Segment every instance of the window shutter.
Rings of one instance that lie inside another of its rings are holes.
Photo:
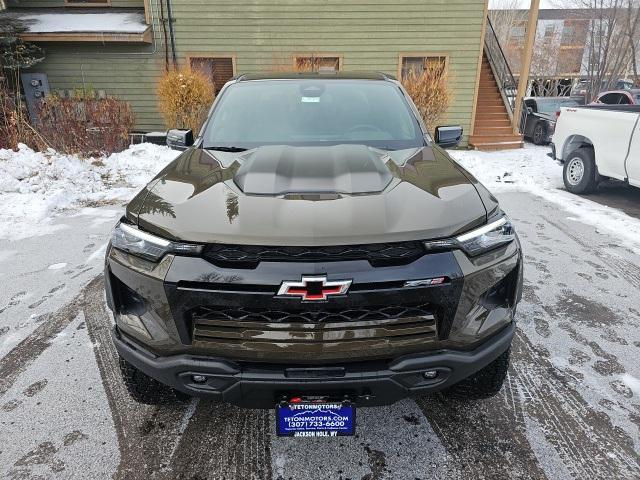
[[[302,71],[310,70],[311,71],[315,71],[336,72],[340,70],[340,57],[323,55],[309,55],[307,56],[299,56],[295,57],[295,62],[297,70]]]
[[[101,5],[108,5],[110,4],[110,0],[65,0],[65,4],[74,5],[96,6]]]

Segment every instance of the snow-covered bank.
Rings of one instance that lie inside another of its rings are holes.
[[[94,203],[127,200],[179,153],[165,147],[149,144],[132,145],[128,150],[102,158],[83,159],[73,155],[65,155],[52,151],[44,153],[36,152],[21,144],[19,151],[0,150],[0,238],[18,239],[51,231],[48,221],[60,211],[79,208]]]
[[[452,156],[490,190],[495,193],[503,191],[526,191],[559,205],[570,215],[571,219],[590,225],[607,232],[620,239],[620,243],[640,254],[640,221],[615,208],[611,208],[589,200],[588,196],[583,197],[569,193],[564,188],[562,177],[563,166],[546,155],[551,151],[548,147],[539,147],[528,145],[523,149],[492,152],[466,151],[449,151]]]
[[[525,190],[535,194],[541,194],[545,191],[554,191],[563,188],[562,173],[562,166],[546,155],[551,151],[548,147],[538,147],[527,145],[523,149],[486,152],[471,150],[449,150],[450,155],[468,170],[491,191],[510,190]]]

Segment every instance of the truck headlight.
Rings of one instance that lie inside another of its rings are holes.
[[[112,232],[111,243],[114,248],[118,249],[154,262],[160,260],[166,253],[174,253],[188,255],[192,255],[200,253],[202,249],[201,245],[173,242],[140,230],[136,227],[125,223],[119,223]]]
[[[515,231],[508,217],[505,216],[484,226],[472,231],[457,237],[456,239],[462,250],[470,256],[476,256],[491,250],[505,245],[511,242],[515,239]]]
[[[469,257],[477,256],[510,243],[515,239],[515,231],[508,217],[504,216],[497,220],[493,221],[488,224],[452,239],[429,241],[425,242],[425,247],[429,250],[439,250],[456,248],[463,250]]]

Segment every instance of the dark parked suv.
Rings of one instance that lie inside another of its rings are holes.
[[[113,337],[120,356],[123,376],[133,397],[142,402],[157,402],[173,396],[200,396],[248,407],[277,407],[278,434],[312,436],[353,434],[355,407],[389,404],[406,397],[440,391],[457,397],[482,398],[498,393],[506,374],[516,306],[521,296],[522,258],[518,237],[493,196],[439,146],[454,146],[462,137],[461,127],[439,127],[433,140],[410,99],[398,82],[383,74],[357,75],[320,73],[270,76],[239,76],[222,89],[196,141],[186,132],[170,131],[168,142],[186,149],[132,200],[114,231],[106,257],[106,292],[116,322]]]

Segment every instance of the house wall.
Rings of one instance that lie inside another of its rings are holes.
[[[33,7],[44,8],[61,7],[66,6],[64,0],[8,0],[7,5],[10,7]],[[136,7],[140,8],[144,6],[144,0],[111,0],[110,7]],[[90,6],[85,8],[91,8]]]
[[[333,54],[341,56],[343,70],[354,71],[376,70],[397,76],[401,53],[447,55],[455,96],[446,123],[463,125],[465,132],[464,144],[470,133],[484,13],[485,0],[405,0],[396,2],[389,0],[172,0],[178,60],[182,65],[193,55],[233,55],[236,62],[236,73],[266,71],[282,65],[292,66],[294,54]],[[155,82],[164,69],[163,36],[156,23],[155,36],[157,53],[140,55],[142,51],[151,52],[154,46],[108,46],[69,44],[45,44],[47,59],[33,70],[47,72],[52,89],[68,89],[85,84],[130,101],[136,110],[139,128],[145,130],[163,128],[161,119],[156,109]],[[158,8],[157,0],[151,0],[152,5],[157,19]]]
[[[153,46],[107,46],[99,48],[88,44],[82,45],[50,42],[41,44],[45,50],[45,61],[33,67],[30,71],[47,73],[51,90],[68,90],[78,88],[104,90],[106,94],[116,96],[130,103],[136,116],[136,130],[151,131],[163,128],[162,118],[158,112],[155,90],[157,80],[164,71],[164,56],[153,52]],[[157,48],[162,52],[160,43]]]
[[[342,56],[342,69],[350,71],[375,70],[398,76],[400,53],[430,53],[447,55],[455,93],[454,101],[447,119],[448,123],[462,124],[465,130],[465,143],[470,129],[485,4],[484,0],[322,0],[241,0],[212,2],[203,0],[173,1],[178,55],[183,62],[190,55],[226,54],[235,56],[237,73],[269,70],[278,64],[293,65],[292,55],[310,53],[334,54]]]
[[[92,88],[97,91],[102,90],[109,95],[114,95],[130,103],[136,116],[136,129],[143,131],[151,131],[165,128],[157,107],[157,98],[155,92],[157,80],[165,70],[163,37],[160,27],[159,0],[149,0],[151,19],[154,31],[154,37],[151,44],[113,44],[51,42],[42,42],[38,44],[45,49],[45,60],[34,67],[29,71],[47,73],[51,90],[67,91],[79,88]],[[112,5],[143,7],[145,0],[112,0]],[[35,0],[26,0],[30,3],[39,3]]]

